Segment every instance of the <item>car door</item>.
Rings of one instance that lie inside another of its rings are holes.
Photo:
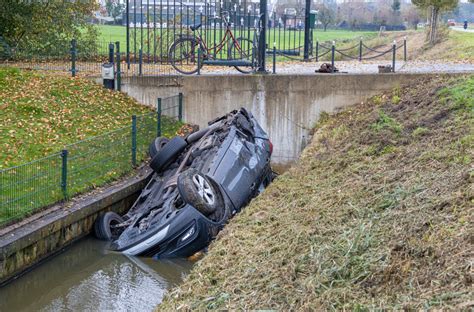
[[[255,183],[263,167],[260,153],[256,152],[259,147],[253,142],[250,142],[244,134],[233,128],[230,132],[228,138],[228,147],[222,157],[222,159],[217,167],[213,177],[223,188],[237,210],[247,203],[252,192],[256,186]]]

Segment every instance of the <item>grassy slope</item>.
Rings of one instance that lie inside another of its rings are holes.
[[[122,93],[110,91],[89,80],[40,74],[36,72],[20,71],[16,69],[0,68],[0,108],[3,112],[0,116],[0,197],[0,226],[16,220],[40,208],[56,202],[64,197],[61,187],[61,160],[59,153],[67,144],[68,158],[67,196],[73,196],[114,180],[132,171],[131,136],[131,116],[137,115],[136,159],[139,164],[147,155],[148,145],[157,133],[156,114],[152,109],[139,104],[134,100]],[[174,136],[182,124],[171,119],[163,117],[162,124],[162,132],[164,136]],[[33,160],[37,161],[11,169],[4,170]]]
[[[20,164],[46,155],[61,150],[65,145],[131,124],[131,115],[151,112],[150,108],[144,107],[122,93],[112,92],[89,80],[64,77],[57,77],[38,73],[5,68],[0,68],[0,108],[2,112],[0,116],[0,146],[2,147],[0,155],[0,169]]]
[[[182,286],[173,290],[160,308],[168,311],[179,307],[191,309],[219,308],[319,310],[334,309],[393,308],[464,307],[472,303],[472,234],[474,126],[474,76],[454,81],[443,78],[419,81],[410,88],[400,88],[326,119],[317,128],[312,143],[304,152],[298,165],[278,178],[265,192],[230,222],[211,246],[208,255],[197,264]]]
[[[457,62],[461,61],[468,62],[474,62],[474,33],[454,31],[455,30],[450,30],[446,38],[433,48],[427,49],[422,52],[420,59],[434,60],[439,59],[443,59],[448,60],[452,62]]]

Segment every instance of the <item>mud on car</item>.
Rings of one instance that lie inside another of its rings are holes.
[[[176,136],[170,140],[160,137],[156,138],[149,148],[151,160],[149,165],[154,172],[150,180],[126,215],[120,216],[113,212],[108,212],[100,216],[95,223],[95,233],[98,238],[112,241],[110,249],[130,255],[160,258],[187,257],[206,247],[232,216],[240,210],[272,181],[273,175],[270,165],[270,159],[273,148],[268,136],[249,111],[242,108],[209,122],[208,127],[183,137]]]

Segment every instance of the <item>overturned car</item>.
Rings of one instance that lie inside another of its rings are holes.
[[[110,211],[100,216],[95,223],[95,233],[98,238],[112,241],[111,249],[125,254],[158,258],[187,257],[206,247],[233,214],[238,212],[272,181],[273,175],[270,165],[270,159],[273,148],[268,136],[249,112],[242,108],[212,121],[207,127],[184,137],[175,137],[170,140],[159,137],[150,145],[151,168],[155,171],[151,179],[129,211],[122,217]]]

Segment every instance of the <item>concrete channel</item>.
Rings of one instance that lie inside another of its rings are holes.
[[[85,299],[70,293],[93,284],[98,275],[103,276],[106,282],[105,289],[97,289],[97,294],[103,292],[112,294],[106,298],[127,298],[118,288],[110,288],[110,283],[124,284],[139,280],[145,281],[152,291],[162,294],[163,289],[180,281],[183,273],[189,271],[189,265],[172,263],[167,265],[143,263],[142,259],[126,259],[120,255],[104,255],[103,246],[88,240],[75,244],[64,253],[56,256],[66,248],[90,233],[94,222],[99,213],[110,210],[122,212],[128,209],[146,183],[150,172],[144,167],[139,174],[66,203],[59,203],[19,223],[0,230],[0,310],[28,310],[37,306],[31,300],[19,301],[13,298],[15,293],[26,293],[24,297],[39,296],[51,287],[56,290],[41,304],[46,310],[65,309],[75,309],[74,302]],[[209,120],[243,106],[250,110],[270,135],[274,145],[274,164],[284,165],[295,161],[308,140],[309,132],[323,111],[330,113],[360,102],[371,96],[402,84],[408,83],[428,74],[405,74],[359,75],[336,74],[332,75],[267,75],[197,76],[168,78],[152,77],[123,78],[123,90],[143,104],[155,107],[157,98],[174,95],[181,91],[184,95],[184,120],[204,127]],[[86,300],[100,300],[104,309],[113,308],[112,302],[99,296]],[[162,295],[157,295],[155,301],[150,300],[150,305],[158,303]],[[125,309],[131,308],[122,302],[117,302],[118,306]],[[66,283],[64,287],[53,288],[54,283]],[[150,276],[161,281],[158,285],[151,282]],[[72,273],[76,278],[65,278]],[[167,276],[169,270],[176,272]],[[33,293],[26,295],[30,288]],[[111,267],[110,262],[118,264]],[[27,276],[19,277],[30,271]],[[131,291],[135,289],[123,286]],[[101,262],[101,257],[108,259]]]

